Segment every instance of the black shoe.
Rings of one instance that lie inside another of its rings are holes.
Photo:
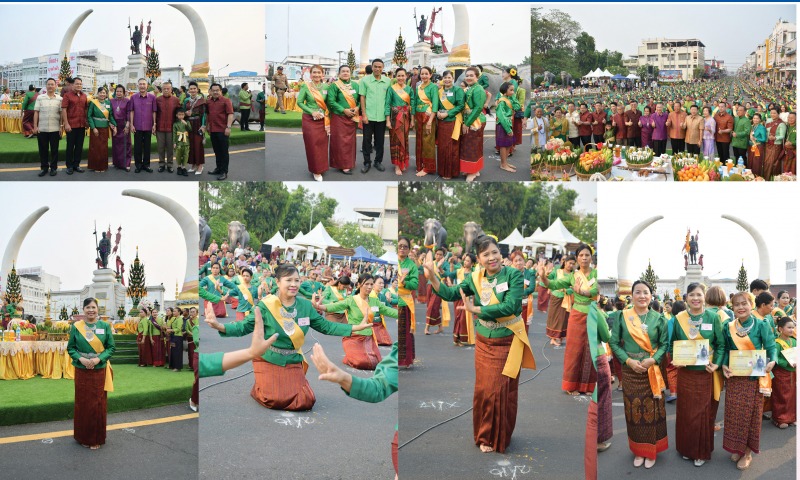
[[[222,173],[218,178],[217,176],[217,180],[222,181],[227,179],[227,173]]]
[[[361,171],[362,174],[366,174],[370,169],[371,168],[371,164],[365,164]]]
[[[184,177],[188,177],[189,175],[187,168],[183,168],[183,170],[182,174]]]
[[[78,173],[83,173],[86,171],[78,166],[74,168],[74,171]]]
[[[73,173],[73,169],[71,168],[67,168],[67,172],[65,172],[69,175],[72,175]]]
[[[263,126],[262,126],[259,131],[262,131],[263,133],[264,129]]]
[[[57,172],[58,171],[54,169],[50,171],[49,175],[52,176],[56,176]]]
[[[136,167],[135,169],[135,173],[137,173],[137,174],[141,172],[141,167]]]
[[[174,169],[170,166],[171,167],[167,167],[167,172],[169,173],[173,173],[174,171]]]
[[[40,177],[42,177],[46,175],[48,171],[49,170],[41,170],[39,174],[37,175]]]
[[[376,170],[380,171],[381,172],[385,171],[385,167],[383,167],[383,166],[380,162],[376,162],[374,166],[375,166]]]
[[[165,171],[165,166],[159,166],[158,171],[158,173],[161,173]]]
[[[153,170],[149,167],[143,167],[143,170],[149,173],[153,173]]]
[[[206,172],[210,175],[219,175],[222,173],[217,169],[216,169]]]
[[[341,169],[341,173],[347,175],[353,175],[352,170],[347,170]]]

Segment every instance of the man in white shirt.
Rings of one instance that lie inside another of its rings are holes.
[[[568,104],[568,111],[566,115],[566,118],[568,122],[568,140],[574,145],[580,145],[580,137],[578,131],[578,122],[580,122],[580,113],[576,110],[574,102],[570,101]]]
[[[50,171],[50,176],[55,176],[57,171],[58,155],[58,146],[61,136],[61,121],[62,97],[56,93],[56,79],[48,78],[46,82],[46,94],[38,96],[34,107],[33,133],[37,135],[41,171],[37,176],[42,177]]]

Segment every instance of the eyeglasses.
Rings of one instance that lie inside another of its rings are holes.
[[[397,246],[398,250],[408,250],[410,247],[407,245],[403,245],[401,244]]]

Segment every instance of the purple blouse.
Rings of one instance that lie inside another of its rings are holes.
[[[651,115],[651,120],[655,123],[655,127],[652,136],[652,140],[667,140],[667,133],[666,122],[668,118],[668,113],[664,112],[660,114],[657,112]]]
[[[128,98],[116,99],[118,98],[110,98],[113,114],[117,125],[124,127],[126,120],[128,112],[128,108],[127,107],[129,100]]]

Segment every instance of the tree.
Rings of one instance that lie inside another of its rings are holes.
[[[159,56],[156,50],[153,47],[147,57],[147,62],[146,67],[145,74],[150,80],[150,84],[154,83],[157,78],[161,76],[161,72],[160,65]]]
[[[59,77],[59,82],[62,86],[66,84],[66,79],[71,77],[73,72],[71,68],[69,60],[66,53],[65,54],[60,65]]]
[[[384,254],[383,241],[379,235],[363,232],[357,222],[347,222],[340,225],[333,225],[329,232],[332,238],[341,244],[342,247],[349,248],[354,248],[362,246],[375,256],[380,256]]]
[[[137,317],[139,313],[138,306],[141,300],[147,296],[146,284],[144,266],[141,262],[138,256],[138,246],[136,252],[136,257],[129,272],[129,278],[128,282],[127,295],[132,301],[133,306],[129,314],[132,317]]]
[[[582,31],[575,39],[577,63],[581,75],[585,74],[598,66],[597,57],[595,49],[595,39],[585,31]]]
[[[406,45],[404,40],[402,36],[402,30],[396,40],[393,58],[392,61],[395,67],[404,67],[408,60],[406,54]]]
[[[653,294],[657,289],[657,282],[659,278],[655,273],[648,259],[648,266],[646,270],[640,275],[640,279],[648,283],[653,290]]]
[[[350,69],[352,73],[356,73],[357,69],[355,55],[352,46],[352,44],[347,55],[347,64]],[[362,61],[366,61],[368,60],[362,59]]]
[[[692,76],[693,74],[693,79],[697,79],[704,78],[706,74],[705,73],[705,69],[702,67],[698,67],[693,69]]]
[[[742,262],[742,264],[738,272],[737,283],[737,291],[741,292],[745,292],[749,291],[749,284],[747,274],[747,272]]]
[[[23,297],[21,291],[20,278],[16,271],[14,262],[12,264],[12,268],[7,278],[6,291],[4,297],[7,304],[11,305],[18,311],[23,301]]]

